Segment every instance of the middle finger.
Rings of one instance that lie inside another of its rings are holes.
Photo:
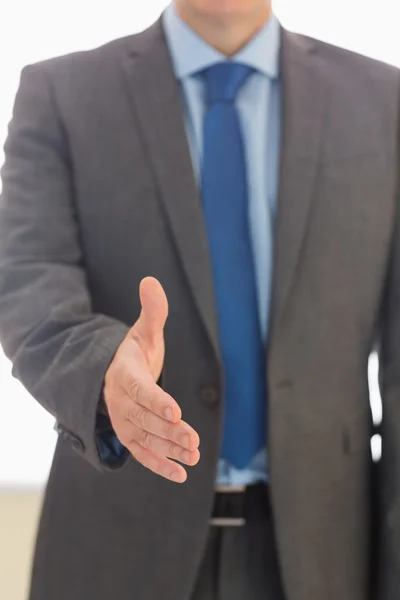
[[[126,417],[132,424],[148,432],[164,439],[169,440],[177,444],[190,451],[195,451],[199,446],[200,441],[197,433],[192,427],[182,420],[178,423],[172,423],[162,418],[140,405],[132,403],[129,407]]]

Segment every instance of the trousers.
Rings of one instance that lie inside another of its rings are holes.
[[[245,526],[237,527],[221,527],[211,526],[204,556],[198,574],[191,600],[285,600],[281,578],[273,528],[272,515],[264,516],[258,512],[256,518],[249,518]]]

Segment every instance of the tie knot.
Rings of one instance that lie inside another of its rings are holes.
[[[214,65],[204,70],[207,92],[208,103],[212,104],[220,102],[225,102],[232,103],[236,100],[237,95],[249,76],[254,70],[253,68],[242,64],[226,61]]]

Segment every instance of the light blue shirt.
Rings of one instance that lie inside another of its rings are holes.
[[[238,95],[237,104],[244,137],[249,186],[249,217],[256,271],[260,312],[260,325],[266,345],[268,340],[269,311],[272,274],[273,225],[276,207],[278,184],[280,128],[280,49],[281,31],[279,22],[273,14],[268,22],[248,44],[236,55],[230,59],[252,67],[257,71],[250,76]],[[199,183],[201,173],[203,142],[203,124],[206,107],[204,84],[198,73],[204,69],[227,58],[202,40],[178,15],[174,6],[170,5],[163,14],[163,24],[177,79],[181,82],[186,130],[195,174]],[[267,452],[265,448],[253,460],[246,470],[237,470],[224,459],[219,460],[217,482],[221,485],[247,485],[267,478]]]

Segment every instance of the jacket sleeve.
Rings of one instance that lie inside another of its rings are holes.
[[[3,188],[0,200],[0,341],[6,354],[13,362],[13,374],[39,403],[57,419],[57,432],[98,469],[109,467],[100,457],[96,436],[97,410],[102,391],[105,373],[116,351],[129,329],[127,325],[105,315],[93,313],[86,279],[73,196],[73,182],[67,142],[52,94],[44,64],[26,67],[23,71],[5,146],[5,161],[2,171]]]

